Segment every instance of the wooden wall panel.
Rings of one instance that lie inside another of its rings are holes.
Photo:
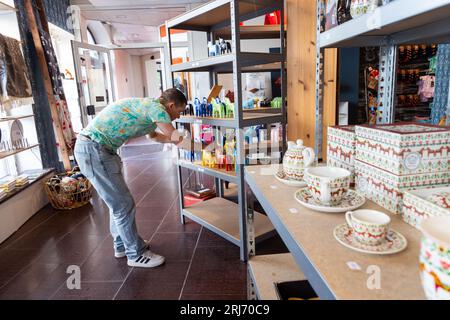
[[[316,116],[315,107],[316,89],[315,85],[316,77],[316,42],[317,38],[316,27],[316,8],[317,4],[316,0],[287,0],[287,14],[288,18],[287,37],[287,55],[288,95],[287,101],[288,105],[288,140],[304,139],[305,146],[315,147],[315,134]],[[326,158],[326,126],[335,125],[336,113],[337,63],[337,49],[327,49],[325,53],[324,78],[324,113],[323,117],[324,129],[324,140],[322,156]]]
[[[338,49],[332,48],[334,49],[325,49],[324,58],[325,58],[324,73],[324,86],[323,109],[323,134],[322,157],[323,160],[326,161],[327,149],[327,127],[336,125],[337,113],[338,113],[337,94],[337,85],[338,80],[337,78],[338,56]]]
[[[287,0],[287,16],[288,21],[287,34],[287,54],[288,96],[287,100],[288,108],[288,140],[303,139],[305,144],[310,147],[314,147],[315,127],[315,80],[316,74],[315,67],[316,47],[315,49],[316,37],[316,0]]]

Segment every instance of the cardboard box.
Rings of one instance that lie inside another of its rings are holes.
[[[402,212],[403,220],[408,223],[417,228],[422,220],[437,216],[450,216],[450,204],[447,200],[450,200],[450,187],[444,187],[442,188],[430,188],[410,191],[406,191],[403,198],[403,208]]]
[[[410,190],[440,187],[446,186],[450,184],[450,171],[417,174],[413,175],[405,175],[401,176],[393,174],[389,172],[358,160],[355,160],[355,168],[356,190],[364,194],[366,198],[373,201],[391,212],[398,214],[402,213],[403,199],[403,193]]]
[[[341,168],[348,170],[352,173],[352,179],[351,183],[354,184],[355,183],[354,176],[354,164],[356,140],[355,126],[337,126],[333,127],[329,127],[327,135],[328,136],[327,163],[329,166],[333,166]]]
[[[396,124],[369,126],[369,125],[356,126],[355,130],[356,134],[356,159],[399,176],[441,172],[448,172],[450,168],[450,127],[446,127],[412,123],[403,123],[401,124]]]

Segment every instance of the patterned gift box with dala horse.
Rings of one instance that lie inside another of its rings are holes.
[[[396,214],[401,214],[403,203],[403,195],[405,191],[419,189],[441,187],[446,186],[450,184],[450,172],[448,171],[399,176],[355,159],[356,189],[364,194],[368,199],[373,201],[388,210]]]
[[[412,123],[401,123],[397,124],[379,125],[374,126],[364,125],[356,126],[355,130],[356,134],[356,153],[355,158],[358,160],[387,171],[396,175],[410,175],[426,173],[432,173],[449,171],[450,159],[450,127],[446,127]]]
[[[335,126],[333,127],[328,127],[328,131],[327,135],[328,139],[327,152],[327,164],[330,166],[342,168],[348,170],[352,173],[351,178],[351,184],[354,184],[354,162],[356,141],[355,126]]]
[[[404,221],[417,228],[424,219],[436,216],[450,216],[450,187],[444,187],[442,188],[437,188],[414,190],[405,192],[403,200],[403,207],[402,216]]]

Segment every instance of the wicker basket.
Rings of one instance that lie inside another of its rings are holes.
[[[90,181],[87,179],[77,180],[77,182],[69,185],[60,184],[63,178],[68,177],[77,172],[73,171],[64,174],[60,174],[53,177],[44,183],[45,190],[53,207],[58,210],[69,210],[81,207],[88,203],[92,197],[92,187]]]

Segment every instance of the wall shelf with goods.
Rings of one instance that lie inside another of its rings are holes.
[[[337,1],[329,1],[317,0],[318,20],[317,19],[316,89],[316,150],[322,150],[323,134],[322,122],[323,102],[323,80],[324,48],[345,48],[350,47],[371,48],[376,47],[379,52],[379,58],[374,64],[379,67],[377,87],[362,93],[364,80],[360,81],[360,95],[358,115],[358,123],[382,124],[405,121],[429,122],[430,109],[432,98],[419,97],[419,80],[425,79],[430,84],[428,76],[432,76],[429,59],[436,55],[435,49],[437,44],[450,42],[450,30],[446,26],[450,21],[450,0],[425,1],[415,0],[385,0],[371,7],[377,1],[361,1],[358,5],[367,4],[360,13],[356,14],[356,10],[353,6],[355,2],[351,2],[352,6],[347,8],[335,6],[331,10],[327,6],[328,2],[336,5]],[[370,107],[367,97],[368,92],[373,95],[375,107],[370,109],[372,113],[360,112],[362,105],[366,108]],[[406,47],[411,47],[408,51],[412,54],[418,51],[418,57],[406,59],[402,55]],[[420,49],[426,46],[422,61],[420,57]]]
[[[286,88],[285,65],[285,34],[284,23],[276,26],[239,26],[241,22],[279,10],[283,11],[283,1],[258,1],[218,0],[209,2],[173,19],[166,22],[170,54],[172,54],[171,29],[206,32],[203,58],[183,63],[171,65],[172,78],[178,72],[209,73],[209,88],[222,85],[219,75],[228,74],[232,76],[232,89],[233,97],[224,102],[226,90],[221,90],[213,99],[218,97],[223,105],[227,104],[226,117],[210,116],[186,115],[177,120],[177,126],[190,132],[195,140],[204,141],[205,134],[209,134],[208,147],[190,154],[186,151],[179,151],[178,174],[182,223],[186,216],[240,247],[240,260],[247,260],[247,231],[245,222],[244,165],[258,163],[258,156],[269,158],[274,154],[281,160],[281,153],[285,146],[286,118],[285,97]],[[259,103],[248,111],[244,108],[242,79],[245,74],[271,73],[277,71],[280,75],[281,86],[280,108],[272,107],[259,107]],[[188,207],[185,206],[182,176],[182,167],[213,177],[215,181],[215,197]],[[241,47],[241,39],[279,39],[280,52],[242,52]],[[256,212],[255,238],[257,242],[273,235],[273,227],[265,215]],[[214,43],[220,38],[230,40],[231,53],[227,51],[212,55],[207,42]],[[226,199],[224,195],[224,182],[236,184],[237,188],[237,202]],[[256,159],[251,156],[258,153]]]
[[[6,239],[25,223],[33,215],[49,202],[41,183],[53,175],[54,169],[43,169],[35,117],[33,110],[33,97],[27,80],[21,81],[20,85],[12,85],[7,76],[6,95],[3,91],[0,100],[0,208],[0,242]],[[22,56],[22,46],[17,11],[12,5],[12,1],[4,2],[0,1],[0,35],[5,38],[12,47],[8,54],[18,59],[16,55],[19,51]],[[25,61],[19,65],[8,63],[8,72],[22,75],[26,72]],[[19,99],[10,93],[15,91],[23,91],[18,97],[24,97]],[[23,79],[16,76],[15,79]]]

